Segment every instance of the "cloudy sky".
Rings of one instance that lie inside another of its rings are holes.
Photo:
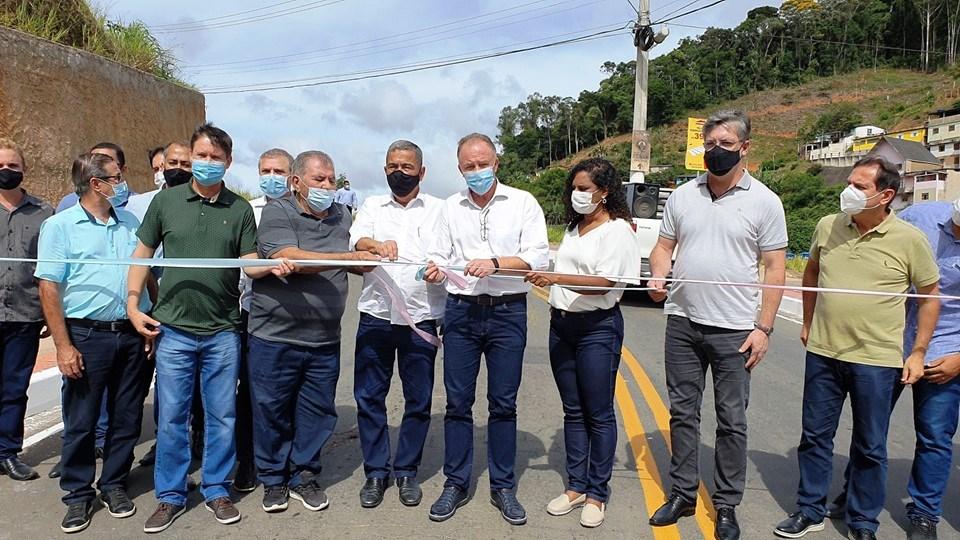
[[[593,33],[627,23],[637,15],[627,0],[243,0],[204,2],[193,0],[98,0],[98,4],[111,19],[144,21],[181,63],[181,78],[204,90],[347,78],[352,74],[545,43]],[[456,167],[455,146],[459,137],[475,130],[495,136],[499,112],[504,106],[517,104],[531,94],[575,96],[583,89],[595,89],[603,76],[599,68],[604,61],[627,61],[635,57],[631,35],[624,33],[590,41],[432,70],[373,79],[292,89],[206,95],[207,119],[228,131],[235,140],[234,163],[227,175],[228,183],[258,194],[256,163],[260,152],[277,145],[295,154],[308,149],[325,150],[362,196],[388,192],[382,170],[385,149],[394,139],[407,138],[423,147],[427,172],[424,191],[444,197],[464,187]],[[736,26],[751,8],[779,3],[757,0],[731,0],[675,22],[697,26]],[[712,0],[651,0],[653,21],[705,5]],[[673,25],[669,39],[654,49],[654,56],[670,51],[682,39],[700,31]]]

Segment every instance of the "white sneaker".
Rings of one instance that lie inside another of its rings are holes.
[[[586,500],[586,495],[582,494],[578,497],[571,501],[566,493],[564,493],[549,502],[547,506],[547,511],[550,515],[557,516],[566,515],[576,508],[582,506]]]
[[[605,502],[599,507],[593,504],[584,504],[581,512],[580,523],[583,527],[592,528],[598,527],[603,523],[605,515]]]

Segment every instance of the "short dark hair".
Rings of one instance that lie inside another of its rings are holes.
[[[878,192],[891,189],[897,194],[901,186],[901,174],[896,165],[881,156],[867,156],[856,162],[853,167],[855,169],[860,167],[877,166],[877,174],[875,178],[875,186]]]
[[[118,165],[121,169],[125,167],[125,157],[124,153],[122,149],[118,144],[110,142],[101,142],[91,147],[90,151],[91,153],[95,150],[100,149],[108,149],[113,151],[116,153]]]
[[[148,152],[148,162],[152,165],[153,160],[157,154],[164,154],[164,147],[160,146],[152,148]]]
[[[77,157],[74,162],[72,168],[72,179],[77,196],[81,196],[89,190],[91,178],[96,177],[100,178],[107,175],[106,166],[110,163],[115,161],[112,157],[104,154],[86,153]]]
[[[232,155],[232,149],[233,143],[231,137],[223,130],[208,122],[197,127],[190,140],[190,149],[192,150],[196,142],[201,138],[208,138],[212,144],[223,150],[229,159]]]
[[[617,169],[607,160],[600,158],[588,158],[577,163],[569,172],[564,191],[564,202],[568,230],[572,230],[583,220],[584,216],[573,209],[571,198],[573,190],[573,181],[580,172],[585,172],[598,189],[608,191],[603,203],[611,219],[623,219],[630,222],[632,218],[626,199],[625,192]]]

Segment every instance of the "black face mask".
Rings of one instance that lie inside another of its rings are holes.
[[[189,182],[192,177],[192,172],[178,168],[174,169],[167,169],[163,172],[166,184],[169,187],[175,187]]]
[[[388,184],[391,190],[396,197],[401,198],[406,196],[418,186],[421,180],[420,176],[414,176],[408,175],[398,170],[387,175]]]
[[[727,150],[719,146],[717,146],[704,154],[704,159],[705,165],[710,172],[716,176],[723,176],[729,173],[741,160],[740,151]]]
[[[0,189],[9,190],[18,188],[22,182],[23,178],[23,172],[5,168],[0,169]]]

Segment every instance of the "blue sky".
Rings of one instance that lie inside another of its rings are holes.
[[[181,77],[202,89],[257,84],[358,72],[517,45],[522,47],[588,33],[626,23],[637,16],[626,0],[318,0],[223,1],[170,0],[98,1],[110,19],[144,21],[182,64]],[[227,175],[228,183],[258,193],[256,163],[259,153],[276,145],[296,154],[307,149],[323,149],[333,157],[338,173],[345,173],[362,196],[388,192],[382,169],[386,147],[394,140],[406,137],[423,147],[427,172],[423,189],[442,198],[464,187],[456,167],[455,146],[459,137],[475,130],[495,136],[499,111],[535,92],[545,95],[577,96],[582,89],[595,89],[603,76],[599,68],[604,61],[626,61],[635,57],[631,35],[622,35],[462,65],[383,78],[295,89],[206,96],[207,118],[229,132],[235,141],[234,163]],[[735,26],[753,8],[777,3],[756,0],[731,0],[675,22],[699,26]],[[700,31],[672,26],[670,37],[654,50],[654,56],[668,52],[682,39]],[[691,0],[650,0],[654,20],[688,4]],[[228,26],[223,16],[249,11],[245,17],[258,22]],[[300,8],[298,12],[266,19],[267,13]],[[697,0],[684,11],[708,4],[710,0]]]

